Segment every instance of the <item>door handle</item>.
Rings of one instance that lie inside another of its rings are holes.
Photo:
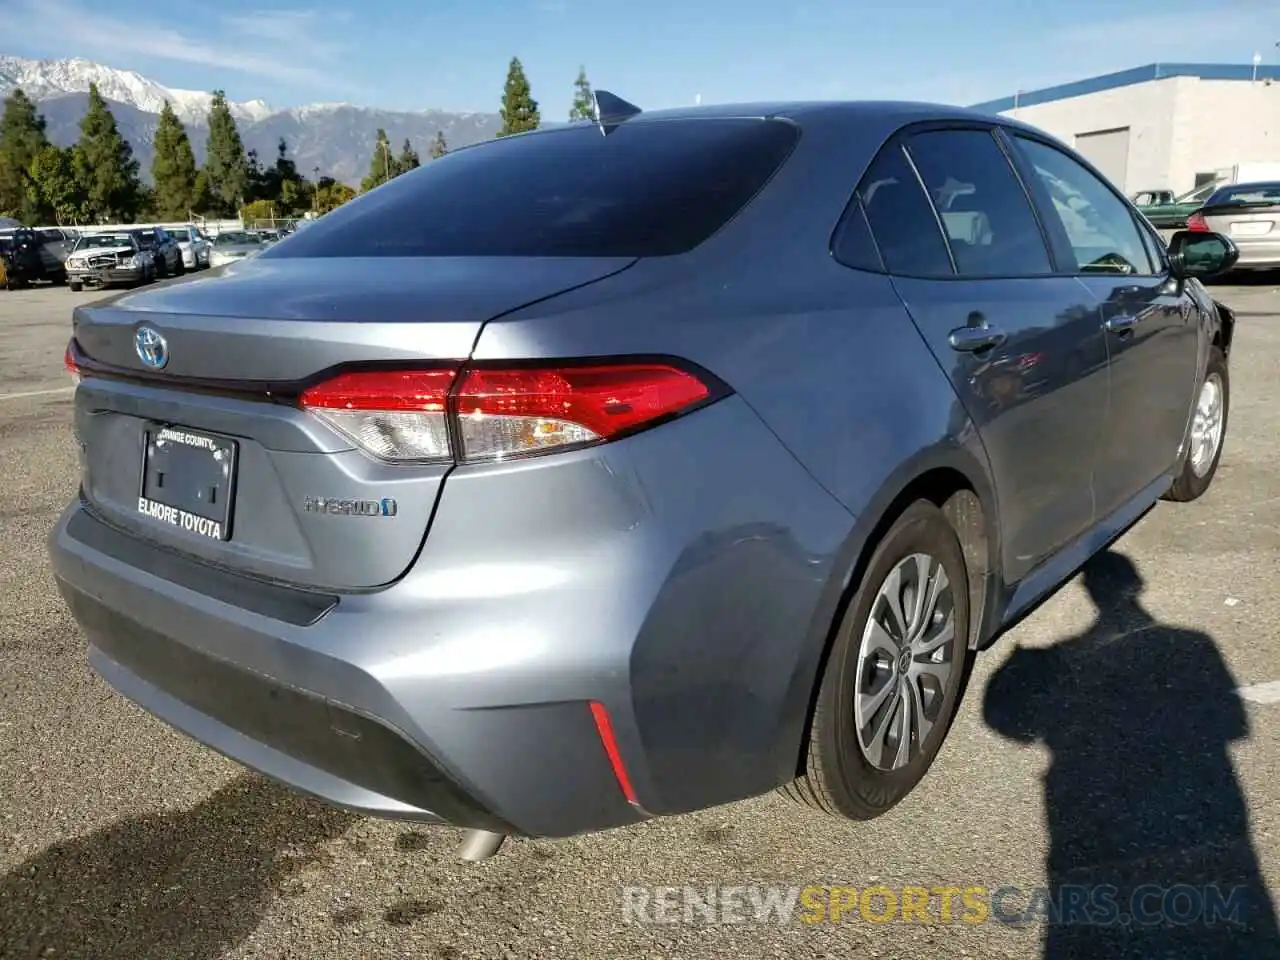
[[[984,324],[961,327],[950,332],[948,339],[949,345],[955,350],[960,352],[977,353],[985,351],[1000,345],[1006,340],[1006,334]]]
[[[1123,334],[1131,332],[1139,323],[1139,319],[1136,315],[1124,314],[1111,317],[1106,320],[1103,327],[1109,332],[1116,334]]]

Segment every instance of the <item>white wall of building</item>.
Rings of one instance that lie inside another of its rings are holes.
[[[1196,174],[1227,168],[1241,162],[1280,162],[1280,83],[1214,80],[1180,76],[1146,82],[1004,111],[1006,115],[1038,127],[1074,147],[1080,135],[1128,129],[1129,145],[1123,175],[1113,170],[1106,171],[1125,192],[1163,188],[1183,192],[1194,187]]]

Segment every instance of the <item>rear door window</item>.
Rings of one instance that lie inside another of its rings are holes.
[[[986,130],[938,130],[912,135],[907,148],[944,226],[957,273],[963,276],[1020,277],[1052,274],[1053,270],[1049,252],[1028,196],[992,133]]]
[[[701,119],[697,120],[636,120],[618,125],[606,136],[592,123],[537,134],[500,139],[453,152],[335,210],[290,241],[262,254],[271,257],[435,257],[458,256],[561,257],[649,257],[685,253],[710,237],[743,209],[783,164],[797,141],[799,129],[785,120]]]
[[[937,218],[917,177],[900,145],[894,144],[881,151],[861,181],[857,193],[885,268],[889,273],[922,278],[951,276],[953,272],[951,260]],[[863,266],[857,262],[850,262],[851,250],[842,251],[838,245],[836,255],[851,266]]]

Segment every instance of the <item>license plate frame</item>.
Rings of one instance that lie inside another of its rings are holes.
[[[137,514],[204,540],[226,542],[232,539],[235,494],[238,481],[239,451],[237,441],[216,434],[172,424],[157,423],[144,430],[138,493]]]
[[[1257,238],[1267,236],[1273,231],[1274,226],[1271,222],[1257,221],[1239,221],[1230,223],[1230,232],[1232,236],[1248,238]]]

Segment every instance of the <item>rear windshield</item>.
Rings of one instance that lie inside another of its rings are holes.
[[[1234,206],[1267,206],[1280,204],[1280,183],[1258,183],[1256,184],[1241,184],[1223,188],[1212,195],[1204,205],[1208,207],[1229,205]]]
[[[702,119],[622,123],[605,136],[595,124],[584,123],[552,132],[500,139],[445,155],[330,213],[263,257],[436,257],[459,256],[560,257],[648,257],[684,253],[710,237],[746,205],[787,158],[798,137],[798,129],[786,121],[751,119]]]

